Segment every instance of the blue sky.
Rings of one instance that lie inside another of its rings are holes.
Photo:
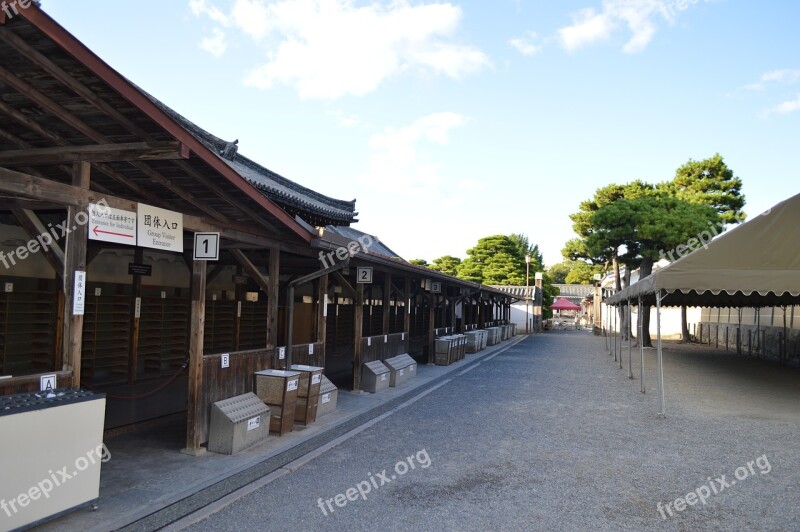
[[[173,0],[167,1],[45,0],[42,8],[114,68],[200,126],[225,139],[239,138],[240,151],[281,175],[333,197],[358,200],[359,229],[376,234],[403,257],[432,259],[447,254],[463,257],[481,236],[522,232],[538,243],[548,265],[561,261],[562,244],[574,236],[568,216],[598,188],[613,182],[669,180],[682,163],[720,153],[743,182],[749,217],[800,191],[800,164],[795,154],[800,142],[800,2],[735,0],[490,0],[444,3],[424,1],[367,2],[336,0]]]

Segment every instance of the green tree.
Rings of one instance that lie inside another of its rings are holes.
[[[599,273],[603,273],[605,266],[592,264],[584,260],[571,260],[567,259],[550,267],[547,271],[555,284],[592,284],[594,274]]]
[[[429,263],[424,259],[412,259],[408,261],[408,262],[413,265],[429,267]]]
[[[429,268],[449,275],[456,276],[458,272],[458,268],[462,262],[460,258],[446,255],[433,260],[429,267]]]
[[[743,222],[746,218],[746,214],[742,210],[745,204],[745,197],[741,192],[742,182],[727,165],[721,155],[718,153],[711,157],[700,161],[690,160],[685,164],[678,168],[672,181],[662,185],[668,192],[691,203],[709,206],[717,212],[722,226],[726,224],[733,225]],[[690,342],[687,320],[687,311],[686,306],[682,306],[682,341]]]
[[[470,281],[491,285],[520,285],[525,283],[525,267],[524,256],[520,256],[520,246],[508,236],[502,235],[494,235],[480,239],[474,248],[467,250],[468,257],[462,262],[458,269],[458,277]]]

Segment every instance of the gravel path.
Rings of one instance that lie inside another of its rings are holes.
[[[534,336],[463,374],[456,374],[448,383],[293,472],[239,500],[192,528],[199,530],[487,530],[663,529],[668,530],[800,530],[800,371],[780,368],[758,361],[669,346],[665,352],[667,419],[656,419],[652,350],[647,352],[647,395],[639,393],[640,381],[627,379],[627,368],[620,371],[605,350],[605,341],[578,330]],[[674,500],[692,492],[695,504],[678,511]],[[367,499],[346,500],[348,489],[360,485]],[[395,465],[413,455],[414,469]],[[705,497],[706,505],[696,500],[697,494]]]

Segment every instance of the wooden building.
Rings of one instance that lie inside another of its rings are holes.
[[[187,450],[199,451],[206,438],[209,403],[251,390],[253,371],[284,366],[289,360],[320,365],[340,384],[359,389],[360,363],[387,356],[390,348],[413,354],[420,362],[431,362],[433,340],[438,328],[471,328],[508,318],[511,295],[408,264],[378,242],[352,252],[351,244],[370,237],[349,227],[356,220],[355,201],[336,200],[296,184],[236,152],[236,143],[217,138],[171,110],[118,73],[34,4],[12,16],[0,13],[0,395],[38,389],[40,375],[56,373],[59,386],[83,387],[108,393],[107,428],[187,410]],[[357,283],[358,268],[372,268],[372,283]],[[219,244],[218,260],[195,258],[212,248]],[[222,355],[228,355],[229,367],[222,368]]]

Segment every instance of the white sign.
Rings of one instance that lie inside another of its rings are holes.
[[[384,343],[388,343],[388,335],[384,335]]]
[[[137,216],[135,212],[90,203],[88,210],[89,214],[89,226],[88,239],[93,240],[111,242],[133,246],[137,245]]]
[[[321,402],[324,404],[330,402],[331,398],[331,394],[329,393],[324,393],[321,398]]]
[[[247,430],[248,432],[258,428],[260,425],[260,416],[256,416],[256,417],[249,419],[248,418],[247,426]]]
[[[102,294],[102,290],[100,287],[96,287],[94,291],[94,295],[97,297],[101,296]]]
[[[44,375],[40,376],[40,391],[49,391],[53,390],[57,387],[56,380],[56,374],[50,374],[48,375]]]
[[[221,357],[221,368],[227,368],[229,367],[230,357],[229,359],[229,354],[222,354]]]
[[[141,317],[141,297],[137,297],[136,296],[135,301],[134,317],[138,319],[139,318]]]
[[[404,371],[405,370],[401,369],[398,372],[399,377],[404,375]]]
[[[431,283],[431,293],[441,293],[441,282],[436,281]]]
[[[324,296],[323,316],[326,317],[327,317],[328,313],[328,296],[326,293]]]
[[[372,283],[373,275],[373,267],[357,267],[357,283],[368,284]]]
[[[404,340],[404,333],[401,333],[401,340],[405,341]]]
[[[237,317],[239,318],[241,317],[242,303],[243,302],[239,301],[237,303]]]
[[[367,340],[368,340],[368,344],[366,345],[371,346],[371,337],[368,337]]]
[[[386,375],[388,374],[384,373],[382,374],[381,375],[381,380],[384,381],[386,380]]]
[[[4,290],[6,293],[10,293],[13,292],[13,283],[9,282],[6,282],[4,286]]]
[[[298,389],[299,379],[295,379],[287,382],[287,391],[293,391]]]
[[[279,356],[279,360],[284,360],[285,358],[285,347],[280,347],[278,348]]]
[[[138,246],[182,253],[183,249],[183,214],[139,203],[138,208],[136,241]]]
[[[218,260],[219,256],[220,233],[216,232],[196,232],[194,235],[194,241],[193,260],[207,260],[214,261]]]
[[[308,354],[310,355],[314,354],[314,344],[309,344],[308,350]]]
[[[75,271],[73,301],[73,316],[84,316],[86,291],[86,271]]]
[[[317,374],[312,376],[312,385],[315,384],[320,383],[321,381],[321,375],[319,374]]]
[[[409,369],[412,373],[415,370],[416,366],[417,365],[411,365],[410,367],[409,365]]]

